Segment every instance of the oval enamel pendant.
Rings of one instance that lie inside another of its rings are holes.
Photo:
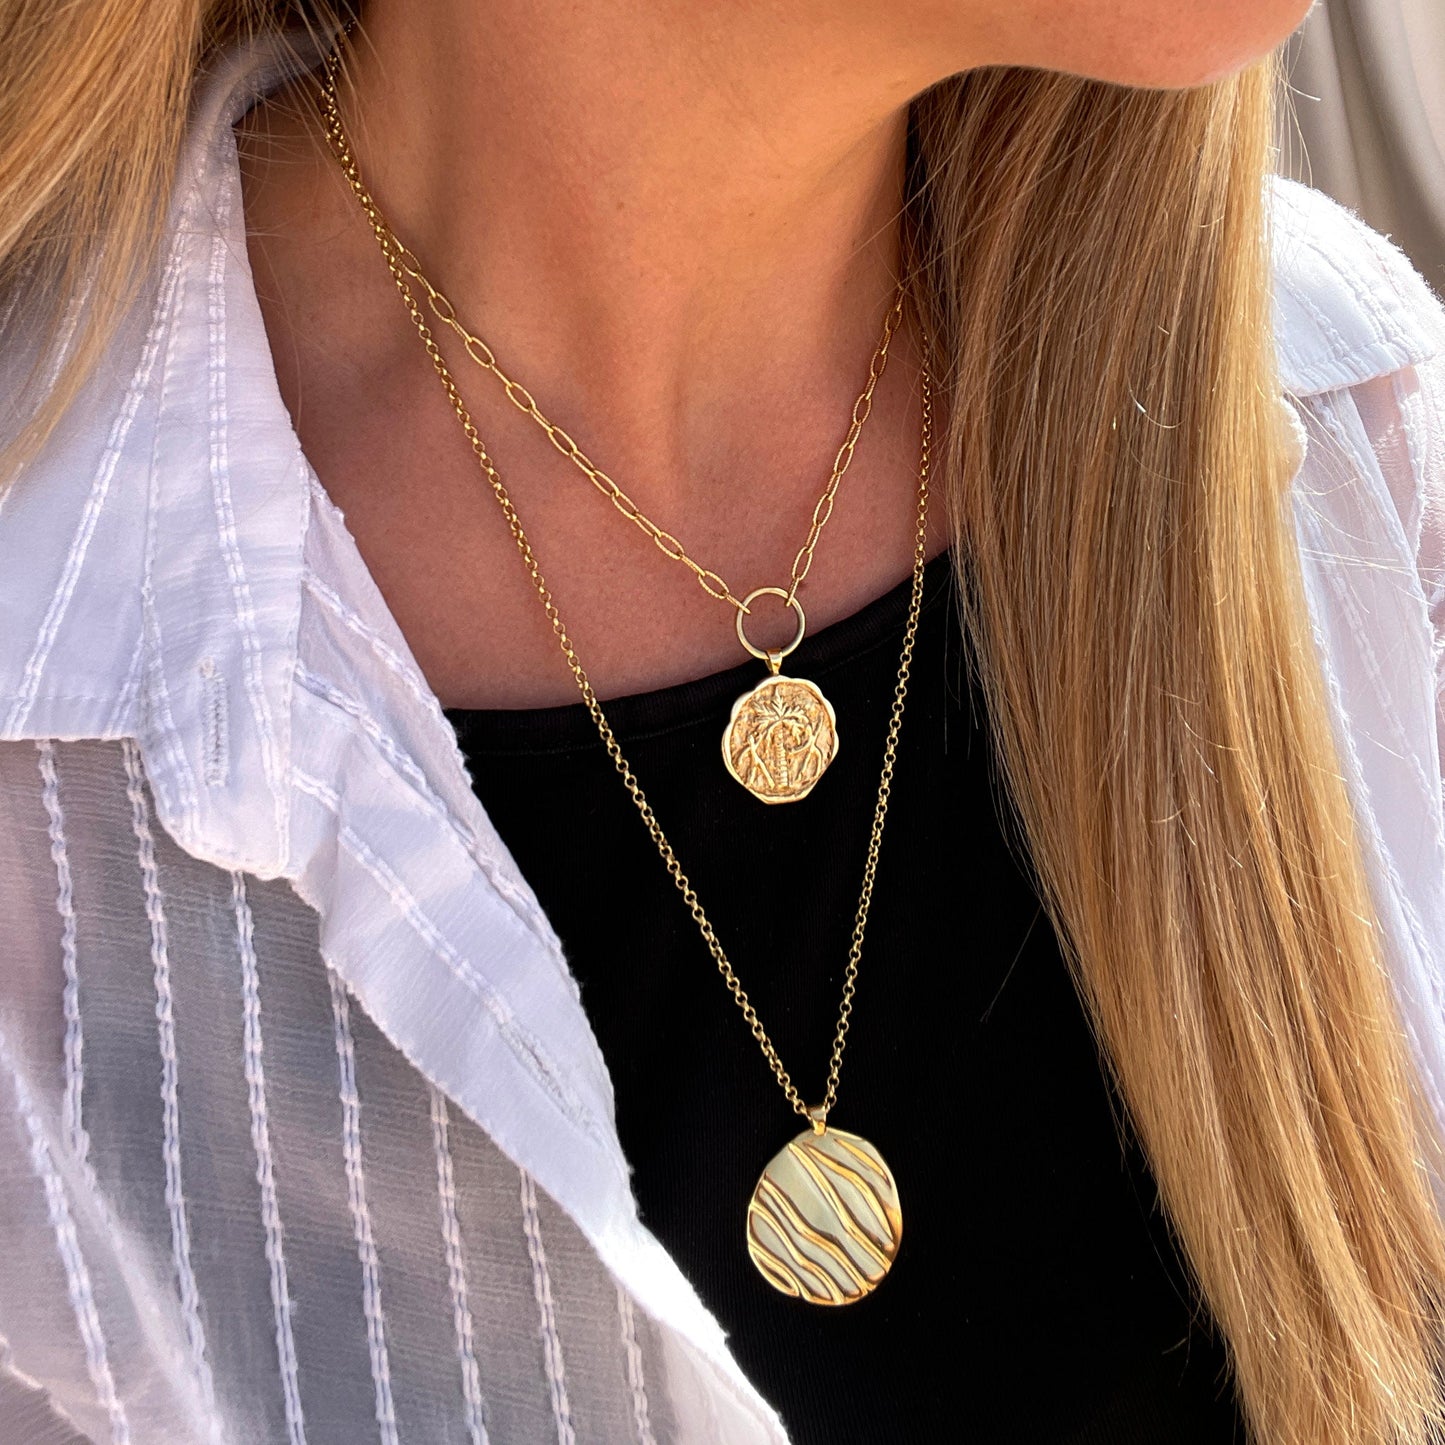
[[[810,1130],[793,1139],[764,1169],[746,1212],[749,1255],[764,1278],[780,1292],[815,1304],[840,1305],[855,1302],[875,1290],[891,1266],[899,1248],[902,1224],[897,1188],[890,1170],[876,1149],[860,1136],[829,1128],[820,1134]]]
[[[722,741],[723,758],[730,774],[761,801],[772,804],[795,801],[807,796],[837,754],[838,740],[835,710],[818,688],[807,680],[773,674],[735,701]]]

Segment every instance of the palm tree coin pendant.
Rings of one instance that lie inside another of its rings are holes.
[[[802,640],[806,623],[800,603],[780,587],[760,587],[743,599],[745,608],[761,595],[780,596],[797,616],[795,636],[783,649],[759,650],[746,636],[742,610],[736,617],[737,636],[746,650],[768,664],[771,674],[735,702],[722,741],[723,760],[730,774],[757,799],[769,804],[797,801],[807,796],[836,756],[838,740],[835,710],[817,686],[808,680],[780,675],[781,662]]]
[[[895,1178],[877,1150],[862,1137],[816,1124],[794,1139],[768,1163],[753,1193],[747,1212],[747,1243],[751,1259],[764,1278],[781,1293],[815,1304],[840,1305],[856,1302],[876,1289],[895,1260],[901,1238],[902,1222]]]

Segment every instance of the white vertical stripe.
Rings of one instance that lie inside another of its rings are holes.
[[[7,1049],[0,1045],[0,1060],[9,1074],[19,1110],[30,1139],[30,1165],[45,1191],[48,1215],[67,1280],[67,1289],[86,1357],[87,1369],[100,1405],[109,1420],[112,1445],[130,1445],[131,1436],[126,1414],[116,1389],[88,1269],[73,1222],[64,1183],[54,1163],[42,1127],[27,1088]]]
[[[232,873],[232,899],[242,971],[244,1058],[252,1139],[257,1162],[256,1177],[260,1187],[266,1258],[269,1266],[277,1352],[281,1378],[289,1445],[305,1445],[305,1430],[291,1317],[292,1308],[274,1170],[263,1060],[258,963],[254,945],[254,922],[241,872]]]
[[[145,651],[145,634],[143,628],[136,640],[124,681],[105,725],[105,737],[114,737],[125,731],[133,731],[127,725],[139,691]]]
[[[533,1274],[534,1292],[539,1311],[544,1348],[544,1361],[551,1397],[559,1445],[576,1445],[566,1384],[564,1361],[556,1320],[550,1277],[542,1235],[534,1183],[530,1174],[522,1169],[520,1175],[524,1226]]]
[[[637,1437],[637,1445],[656,1445],[650,1422],[650,1415],[645,1383],[642,1354],[636,1333],[633,1305],[630,1295],[619,1286],[617,1290],[618,1312]]]
[[[77,920],[74,906],[72,878],[52,739],[37,740],[43,800],[47,816],[51,855],[57,876],[57,910],[62,921],[63,1015],[65,1021],[62,1120],[66,1148],[82,1163],[88,1158],[89,1144],[82,1118],[83,1076],[83,1026],[80,1012],[77,946]]]
[[[232,195],[228,187],[221,190],[215,202],[214,229],[211,242],[208,294],[210,469],[214,505],[220,545],[230,586],[237,632],[242,644],[244,680],[260,741],[263,767],[279,811],[285,791],[279,785],[278,743],[265,690],[262,655],[255,610],[238,539],[230,483],[227,399],[226,270],[233,243],[228,234]]]
[[[349,1020],[349,1000],[336,972],[328,970],[340,1080],[340,1096],[343,1112],[343,1145],[349,1204],[363,1277],[363,1300],[375,1397],[375,1413],[383,1445],[398,1445],[384,1318],[381,1300],[380,1267],[366,1195],[360,1127],[360,1103],[356,1080],[354,1043]]]
[[[123,402],[115,416],[55,590],[31,650],[3,730],[13,737],[21,731],[37,694],[42,673],[57,638],[84,565],[85,558],[130,431],[147,390],[163,338],[171,321],[185,245],[194,219],[194,193],[187,200],[181,222],[161,280],[158,302],[140,357]]]
[[[475,1353],[473,1319],[470,1308],[465,1262],[459,1223],[452,1157],[449,1145],[449,1121],[445,1097],[434,1086],[430,1091],[430,1112],[437,1171],[438,1195],[449,1282],[469,1435],[473,1445],[487,1445],[488,1437],[485,1425],[478,1364]]]
[[[127,775],[127,786],[150,931],[159,1048],[162,1066],[163,1156],[165,1175],[165,1196],[170,1218],[173,1258],[186,1334],[203,1402],[210,1418],[212,1439],[220,1438],[213,1381],[207,1356],[204,1329],[200,1316],[199,1294],[191,1260],[191,1247],[181,1168],[178,1068],[166,920],[139,751],[133,739],[124,739],[122,745]]]

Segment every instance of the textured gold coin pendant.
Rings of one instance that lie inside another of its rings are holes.
[[[723,759],[730,774],[759,800],[769,804],[796,801],[806,797],[836,756],[838,745],[836,715],[832,706],[814,682],[779,674],[780,662],[800,643],[806,626],[801,604],[780,587],[761,587],[744,598],[745,607],[762,594],[782,597],[798,616],[794,639],[782,649],[762,650],[753,645],[744,633],[744,612],[737,613],[736,626],[741,643],[751,654],[767,662],[772,674],[735,701],[722,740]]]
[[[723,740],[723,756],[730,775],[764,803],[792,802],[807,796],[835,756],[838,744],[835,710],[815,684],[803,679],[773,674],[735,701]]]
[[[780,1292],[815,1304],[840,1305],[855,1302],[873,1291],[891,1268],[901,1240],[902,1222],[896,1182],[877,1149],[859,1136],[831,1128],[814,1129],[797,1136],[768,1163],[753,1193],[747,1212],[747,1240],[750,1257],[764,1278]]]

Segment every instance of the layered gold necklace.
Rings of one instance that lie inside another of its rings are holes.
[[[815,508],[807,542],[796,556],[789,588],[760,588],[739,600],[717,574],[694,563],[672,536],[650,522],[612,479],[590,463],[570,436],[545,418],[529,393],[501,371],[491,350],[461,323],[451,302],[427,279],[413,253],[399,241],[363,182],[340,115],[336,86],[340,55],[330,53],[318,97],[328,142],[371,226],[396,287],[504,518],[600,738],[739,1009],[793,1110],[810,1126],[785,1145],[764,1168],[746,1209],[747,1251],[764,1279],[787,1295],[818,1304],[848,1304],[872,1292],[890,1269],[901,1241],[902,1221],[896,1182],[878,1150],[864,1138],[827,1125],[835,1104],[889,799],[920,611],[926,554],[932,419],[931,379],[925,362],[921,375],[922,419],[911,593],[864,870],[822,1103],[810,1107],[791,1079],[617,741],[555,605],[513,502],[485,446],[412,287],[424,293],[431,315],[456,332],[470,357],[500,379],[513,403],[537,420],[557,447],[669,556],[689,565],[706,591],[737,609],[737,632],[745,648],[769,664],[770,677],[736,704],[723,752],[732,774],[766,801],[788,801],[780,782],[790,780],[791,797],[805,796],[837,748],[831,708],[813,684],[780,675],[780,661],[801,641],[805,622],[796,596],[871,404],[903,306],[900,287],[825,493]],[[796,705],[782,686],[810,689],[827,714],[832,742],[820,765],[779,764],[773,744],[746,742],[749,736],[785,725]],[[749,644],[743,625],[751,601],[764,594],[781,596],[797,616],[796,636],[784,649],[762,650]],[[729,751],[734,734],[743,738],[742,761]]]

